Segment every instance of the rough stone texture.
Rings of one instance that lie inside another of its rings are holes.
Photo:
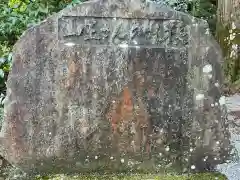
[[[210,170],[217,164],[225,160],[230,150],[229,134],[227,130],[224,101],[220,88],[222,83],[221,54],[219,47],[209,33],[207,23],[153,2],[137,0],[100,0],[83,3],[71,9],[65,9],[26,31],[15,45],[12,69],[7,82],[7,99],[5,105],[5,118],[1,133],[1,139],[3,146],[1,153],[8,161],[28,171],[40,172],[55,171],[94,171],[102,168],[106,171],[111,171],[129,168],[133,170],[145,165],[154,171],[169,167],[185,172],[192,170],[197,171]]]

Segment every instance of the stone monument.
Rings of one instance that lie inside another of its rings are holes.
[[[221,67],[222,59],[220,48],[209,32],[207,22],[150,1],[134,0],[99,0],[86,2],[71,8],[65,9],[26,31],[14,47],[13,64],[7,83],[7,99],[5,103],[4,123],[1,131],[2,155],[10,162],[29,172],[51,172],[55,171],[70,172],[85,172],[101,170],[108,172],[127,170],[135,171],[147,167],[154,171],[159,171],[169,168],[182,172],[214,170],[215,165],[226,160],[231,150],[225,115],[224,97],[221,97],[222,73]]]

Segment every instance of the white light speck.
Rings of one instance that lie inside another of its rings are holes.
[[[191,169],[195,169],[196,168],[194,164],[193,166],[192,164]]]
[[[234,22],[232,22],[232,28],[233,30],[236,29],[236,26]]]
[[[208,78],[211,79],[212,78],[212,74],[208,74]]]
[[[215,106],[218,106],[218,103],[216,101]]]
[[[208,64],[204,66],[203,69],[203,73],[210,73],[212,70],[212,65],[210,64]]]
[[[190,152],[193,152],[193,148],[190,148]]]
[[[211,107],[214,107],[214,104],[211,104]]]
[[[65,45],[71,47],[75,45],[74,43],[70,42],[66,43],[65,44]]]
[[[204,94],[197,94],[196,96],[196,100],[203,100],[204,98]]]
[[[219,87],[219,83],[215,82],[217,83],[213,84],[217,87]]]
[[[113,160],[113,157],[111,155],[110,159]]]
[[[218,142],[217,140],[216,144],[220,144],[219,140]]]
[[[119,47],[124,48],[128,48],[128,44],[119,44]]]
[[[95,159],[98,159],[98,156],[95,156]]]
[[[121,162],[122,163],[124,163],[124,159],[122,157]]]
[[[235,39],[235,38],[234,34],[230,34],[230,39],[231,41]]]
[[[136,45],[139,43],[135,40],[133,40],[133,43]]]
[[[219,104],[222,105],[224,105],[226,102],[225,96],[221,96],[219,100]]]
[[[167,152],[171,149],[169,147],[168,145],[165,149]]]
[[[208,34],[206,35],[210,34],[210,30],[208,29],[207,28],[205,34]]]

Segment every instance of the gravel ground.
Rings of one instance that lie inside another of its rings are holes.
[[[232,96],[226,98],[226,106],[227,104],[228,111],[231,115],[227,116],[229,120],[234,122],[234,123],[230,128],[231,135],[231,139],[232,143],[236,149],[238,153],[238,157],[240,157],[240,94],[236,94]],[[225,163],[227,164],[222,164],[217,167],[218,171],[224,174],[228,177],[229,180],[240,180],[240,160],[238,159],[239,160],[235,160],[235,162]],[[239,128],[238,126],[239,124]]]

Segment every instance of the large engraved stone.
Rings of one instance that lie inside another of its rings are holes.
[[[224,99],[221,95],[222,73],[221,66],[222,58],[220,49],[208,31],[208,25],[202,20],[196,19],[186,14],[175,11],[162,5],[158,5],[153,2],[137,0],[100,0],[80,4],[73,8],[64,10],[50,17],[36,26],[27,30],[14,47],[13,66],[7,82],[7,98],[5,104],[5,116],[1,134],[1,142],[3,146],[1,153],[8,161],[20,167],[26,171],[43,172],[64,171],[62,172],[77,171],[81,172],[101,170],[110,171],[119,171],[125,169],[138,170],[147,167],[154,171],[158,171],[168,167],[180,172],[211,170],[219,163],[227,159],[230,151],[229,136],[226,123]]]

